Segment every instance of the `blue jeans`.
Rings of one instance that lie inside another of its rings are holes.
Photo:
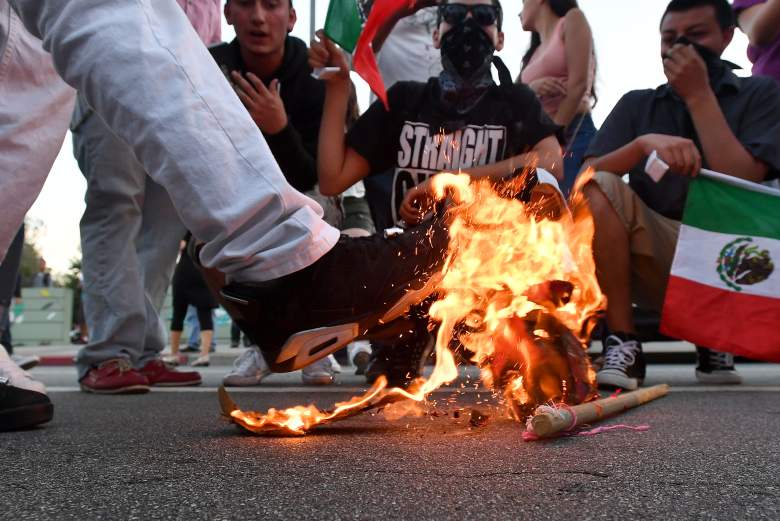
[[[564,157],[564,181],[560,184],[560,188],[567,197],[572,189],[578,173],[582,165],[583,159],[589,145],[596,133],[596,129],[590,113],[576,115],[575,117],[567,127],[565,131],[566,147],[566,153]]]

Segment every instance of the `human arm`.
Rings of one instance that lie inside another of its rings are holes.
[[[738,22],[739,26],[748,37],[751,44],[760,47],[765,46],[770,44],[780,37],[780,0],[768,0],[761,4],[754,4],[738,12]]]
[[[719,105],[717,98],[710,85],[705,63],[693,46],[677,44],[670,49],[663,61],[665,73],[670,84],[674,90],[684,101],[693,121],[701,146],[702,152],[709,167],[714,170],[753,182],[762,182],[768,171],[767,165],[752,155],[738,139],[730,127]]]
[[[701,167],[701,155],[692,140],[670,135],[649,133],[639,135],[637,131],[637,121],[639,117],[636,112],[641,104],[641,99],[651,93],[647,91],[634,91],[623,96],[615,106],[594,137],[585,155],[586,159],[581,170],[589,168],[599,171],[609,172],[621,176],[628,172],[655,150],[673,171],[682,174],[695,175]]]
[[[438,0],[412,0],[414,1],[404,5],[404,7],[393,14],[378,30],[372,42],[372,48],[375,53],[379,53],[385,41],[392,31],[397,23],[403,18],[411,15],[424,8],[435,6]]]
[[[548,136],[541,140],[529,151],[492,164],[461,170],[474,178],[492,177],[497,178],[507,176],[519,168],[534,167],[539,167],[552,172],[559,181],[563,176],[561,148],[555,136]],[[417,224],[432,207],[434,202],[433,192],[430,179],[406,191],[398,214],[409,224]]]
[[[565,16],[564,42],[568,77],[565,86],[565,96],[553,118],[555,123],[564,127],[569,125],[578,111],[588,88],[589,75],[593,53],[593,41],[590,27],[581,9],[571,9]]]
[[[323,31],[317,31],[318,41],[312,41],[309,51],[309,62],[312,68],[338,67],[340,72],[325,79],[326,91],[318,143],[317,168],[320,192],[324,195],[338,195],[368,174],[370,170],[368,162],[359,154],[347,146],[344,129],[345,119],[350,94],[349,67],[343,54],[332,41],[325,37]]]

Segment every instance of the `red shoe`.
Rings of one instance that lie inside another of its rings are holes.
[[[132,394],[145,393],[149,391],[149,380],[137,370],[133,369],[128,360],[123,358],[118,358],[107,361],[92,369],[80,380],[81,391],[103,394]]]
[[[191,386],[200,385],[202,381],[200,373],[195,371],[174,371],[159,358],[150,361],[138,371],[148,379],[150,385],[171,387],[178,386]]]

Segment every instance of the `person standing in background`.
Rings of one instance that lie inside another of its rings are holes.
[[[77,354],[78,377],[83,390],[104,393],[138,392],[148,389],[149,385],[194,385],[201,382],[197,372],[178,372],[171,370],[159,358],[167,341],[159,314],[175,266],[179,242],[185,230],[166,190],[149,177],[128,145],[116,137],[102,119],[97,116],[80,92],[71,122],[74,154],[87,181],[86,206],[80,225],[83,257],[83,304],[89,335],[88,343]],[[178,0],[179,4],[203,43],[207,45],[221,40],[220,0]],[[126,371],[128,363],[140,372]]]
[[[595,56],[591,30],[585,15],[579,8],[576,0],[524,0],[521,18],[523,29],[532,32],[531,43],[522,60],[522,67],[519,80],[528,85],[538,96],[545,110],[555,123],[565,128],[564,178],[560,188],[567,196],[571,190],[582,163],[584,154],[596,131],[591,115],[591,108],[595,99],[594,83],[595,73]]]
[[[51,287],[51,276],[50,272],[47,268],[47,264],[45,258],[39,258],[38,262],[39,264],[39,270],[33,277],[31,284],[32,287]]]
[[[753,65],[752,71],[753,75],[771,76],[780,82],[780,0],[734,0],[733,8],[737,16],[738,27],[748,36],[750,43],[747,52],[748,57]]]

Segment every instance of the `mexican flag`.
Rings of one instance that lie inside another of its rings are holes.
[[[662,333],[714,349],[761,360],[780,362],[780,190],[705,170],[691,182],[664,304],[661,326]]]
[[[409,4],[414,0],[331,0],[329,6],[324,29],[325,34],[342,48],[351,53],[354,51],[353,60],[353,68],[367,83],[371,89],[388,109],[388,104],[385,86],[377,65],[375,56],[371,44],[378,31],[400,10]]]
[[[331,0],[329,4],[325,22],[324,31],[327,37],[349,53],[353,52],[361,32],[362,28],[367,16],[367,2],[358,0]]]

